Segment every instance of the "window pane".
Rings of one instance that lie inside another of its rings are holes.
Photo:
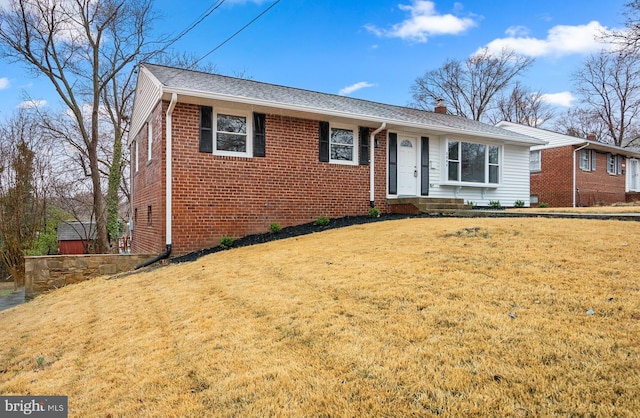
[[[492,164],[498,164],[499,162],[499,147],[495,146],[489,146],[489,163]]]
[[[489,183],[499,183],[499,166],[495,165],[490,165],[489,168]]]
[[[331,128],[331,143],[346,144],[353,144],[353,131],[351,130]]]
[[[459,164],[460,163],[456,162],[449,161],[448,166],[448,179],[451,181],[457,181],[459,180],[458,175],[458,170]]]
[[[448,156],[449,160],[459,160],[459,155],[458,148],[459,150],[458,142],[449,142],[448,145]]]
[[[230,134],[222,133],[218,133],[217,138],[216,149],[220,151],[246,152],[246,135]]]
[[[485,183],[485,146],[480,144],[462,143],[462,181],[471,182],[476,182]]]
[[[336,160],[353,161],[353,147],[348,145],[337,145],[331,144],[331,159]]]
[[[226,132],[241,133],[246,134],[246,117],[218,114],[217,119],[217,132]]]
[[[541,151],[537,150],[535,151],[531,151],[530,154],[530,171],[540,171],[541,169],[541,160],[540,162]]]

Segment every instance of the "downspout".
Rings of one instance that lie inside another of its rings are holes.
[[[576,180],[576,175],[577,171],[576,164],[576,156],[577,152],[589,146],[589,143],[585,143],[584,145],[580,147],[575,149],[573,153],[573,182],[572,187],[573,185],[572,194],[572,207],[576,208],[576,185],[577,187]]]
[[[168,107],[166,113],[166,160],[165,162],[166,166],[165,173],[166,171],[165,184],[166,189],[165,216],[166,242],[166,250],[165,252],[134,267],[135,270],[145,267],[170,256],[172,249],[172,163],[172,114],[178,99],[177,93],[173,93]]]
[[[373,208],[375,207],[375,136],[384,129],[386,128],[386,122],[383,122],[381,126],[373,132],[370,135],[369,147],[370,153],[370,207]]]

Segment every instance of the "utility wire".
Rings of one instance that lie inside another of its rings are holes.
[[[256,21],[265,14],[277,4],[281,0],[276,0],[267,8],[245,25],[237,31],[215,47],[200,58],[192,64],[191,69],[195,68],[196,65],[205,58],[220,48],[237,35]]]
[[[167,43],[161,50],[165,50],[173,44],[183,37],[192,30],[222,5],[226,0],[219,0],[216,4],[212,4],[208,9],[189,26],[181,32],[174,38]]]

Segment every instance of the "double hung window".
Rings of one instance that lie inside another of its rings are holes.
[[[212,108],[207,106],[200,106],[200,144],[199,148],[201,152],[211,152],[218,155],[243,156],[251,157],[252,151],[251,129],[250,118],[247,114],[233,112],[214,112]]]

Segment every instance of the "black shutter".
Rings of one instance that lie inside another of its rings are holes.
[[[329,122],[319,121],[319,161],[324,162],[329,162]]]
[[[359,138],[360,142],[359,153],[359,165],[369,165],[369,128],[365,127],[359,127]]]
[[[212,120],[212,107],[208,106],[200,106],[200,127],[199,150],[201,152],[205,152],[212,153],[213,149],[213,143]]]
[[[253,115],[253,120],[254,124],[253,129],[253,157],[266,157],[266,135],[265,118],[265,114],[255,113]]]
[[[397,133],[389,133],[389,162],[388,166],[389,172],[389,194],[393,195],[397,194]]]
[[[422,146],[421,147],[421,196],[428,196],[429,192],[429,137],[421,137]]]

